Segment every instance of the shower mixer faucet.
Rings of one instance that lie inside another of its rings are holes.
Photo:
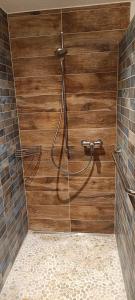
[[[103,144],[103,141],[101,139],[97,139],[99,140],[93,141],[81,140],[81,145],[84,147],[89,148],[93,150],[96,148],[97,150],[97,148],[101,148]]]

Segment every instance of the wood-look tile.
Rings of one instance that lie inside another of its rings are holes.
[[[88,128],[98,128],[105,127],[103,128],[111,127],[115,126],[116,122],[116,113],[111,111],[112,112],[97,111],[99,112],[94,111],[92,111],[87,112],[69,112],[68,115],[68,125],[69,129]]]
[[[66,75],[66,81],[65,79],[66,85],[66,89],[67,93],[81,93],[86,92],[105,91],[116,91],[117,87],[117,77],[116,73],[112,73],[114,72],[110,73],[106,73],[86,74],[84,73],[82,74]]]
[[[53,75],[54,76],[36,77],[20,78],[16,78],[15,83],[16,88],[16,92],[17,96],[28,96],[26,97],[33,96],[46,95],[50,94],[54,95],[58,95],[61,94],[61,76],[57,76]]]
[[[91,170],[93,169],[90,169],[90,175],[86,177],[70,177],[69,184],[69,188],[71,200],[79,195],[88,196],[95,195],[96,198],[96,195],[105,195],[109,193],[114,193],[115,183],[115,182],[114,178],[98,177],[91,177]]]
[[[48,219],[65,220],[63,219],[68,220],[69,218],[69,206],[65,206],[59,205],[61,206],[55,205],[37,205],[35,206],[28,206],[29,213],[31,217],[29,218],[34,219]]]
[[[84,129],[75,129],[69,130],[69,145],[79,146],[82,139],[90,140],[94,141],[101,137],[102,140],[104,145],[114,145],[115,143],[115,127],[111,127],[113,128],[98,128],[88,129],[90,128]]]
[[[25,179],[25,186],[27,191],[54,191],[59,192],[64,191],[68,191],[68,178],[66,177],[58,177],[60,178],[54,177],[29,177]]]
[[[46,144],[46,147],[41,147],[40,151],[38,152],[40,153],[35,154],[31,157],[32,156],[23,157],[23,162],[26,163],[33,160],[34,158],[36,159],[40,157],[40,162],[50,162],[50,164],[52,160],[51,157],[51,146],[47,146]],[[54,148],[53,153],[54,157],[57,163],[57,160],[58,162],[61,156],[61,148],[60,144],[58,147],[57,144]],[[66,150],[63,150],[63,154],[62,158],[63,162],[65,162],[66,164],[67,159],[67,155]],[[25,148],[26,145],[24,144],[23,143],[22,148]]]
[[[24,37],[38,36],[45,35],[52,35],[56,34],[60,32],[61,24],[61,22],[60,13],[52,14],[51,13],[47,14],[44,11],[44,14],[43,14],[39,12],[39,14],[34,14],[14,15],[9,16],[9,29],[11,37],[11,38]]]
[[[115,127],[111,127],[113,128],[106,128],[80,129],[69,129],[69,145],[72,146],[80,146],[81,140],[83,139],[92,140],[92,141],[96,140],[100,137],[103,141],[104,145],[114,145],[115,143]],[[47,129],[49,130],[21,130],[20,133],[21,140],[22,144],[29,147],[34,145],[39,146],[43,146],[44,148],[52,145],[53,138],[55,133],[55,130],[51,130]],[[56,142],[56,146],[57,146],[61,145],[62,141],[63,132],[61,131],[60,131],[57,138]]]
[[[100,161],[95,161],[94,164],[93,172],[92,172],[91,176],[96,177],[114,177],[115,175],[115,166],[114,162],[102,162],[99,160]],[[78,161],[74,162],[69,161],[68,164],[69,173],[70,172],[76,172],[84,168],[87,164],[87,162],[81,161],[83,162]],[[90,165],[89,169],[79,175],[83,177],[85,176],[88,176],[90,171],[91,166]]]
[[[112,221],[95,221],[75,220],[71,220],[71,231],[74,232],[80,232],[97,233],[101,233],[110,234],[114,233],[114,222]]]
[[[51,36],[47,35],[49,36],[30,37],[24,38],[20,37],[22,38],[11,39],[11,43],[12,55],[13,59],[22,58],[28,58],[43,57],[50,56],[54,55],[54,51],[60,46],[60,40],[59,35]]]
[[[37,158],[32,156],[31,161],[29,159],[29,161],[24,159],[23,161],[24,171],[24,176],[27,177],[31,176],[41,177],[48,176],[55,177],[58,175],[58,171],[56,167],[53,164],[51,160],[49,160],[43,161]],[[95,161],[94,164],[94,168],[92,173],[91,176],[98,177],[114,177],[115,173],[115,167],[114,162],[107,162]],[[74,162],[68,161],[68,166],[67,163],[64,158],[61,162],[61,166],[68,172],[68,168],[70,172],[76,172],[84,168],[87,163],[88,162],[81,161],[83,162],[79,161]],[[90,170],[91,166],[90,165],[89,169],[79,175],[83,177],[89,175]],[[60,161],[56,158],[55,160],[58,165],[60,165]]]
[[[68,191],[62,192],[57,193],[57,191],[27,191],[27,194],[26,192],[28,206],[43,205],[68,205],[70,201],[68,193]]]
[[[18,96],[17,98],[17,102],[18,112],[21,113],[30,112],[28,113],[37,112],[59,112],[60,110],[60,102],[61,96],[59,95],[36,95],[38,96],[28,97]]]
[[[114,92],[101,92],[97,93],[93,93],[71,94],[67,94],[67,99],[68,111],[86,111],[93,110],[102,111],[102,110],[106,111],[110,111],[115,109],[116,105],[116,93]],[[17,99],[17,105],[19,113],[32,112],[56,112],[60,111],[60,100],[61,96],[59,95],[40,95],[32,97],[18,96]]]
[[[24,172],[24,176],[27,177],[31,176],[42,177],[46,176],[49,177],[49,176],[53,177],[57,177],[58,173],[58,171],[56,167],[54,165],[51,160],[49,160],[43,161],[35,157],[32,157],[31,162],[30,160],[28,161],[23,160]],[[55,160],[59,167],[61,164],[65,170],[68,170],[67,160],[66,162],[64,158],[61,162],[60,160],[56,158]]]
[[[80,145],[76,146],[71,146],[69,147],[70,151],[70,162],[75,161],[75,162],[82,161],[87,161],[89,160],[90,152],[88,149],[85,149]],[[112,156],[113,150],[114,152],[115,145],[109,145],[105,144],[101,149],[96,149],[94,152],[94,160],[97,161],[109,161],[109,162],[113,160]]]
[[[64,33],[71,33],[82,32],[106,30],[120,29],[127,28],[127,27],[129,23],[130,13],[129,9],[125,6],[124,5],[120,7],[112,7],[109,5],[103,8],[102,9],[102,5],[99,9],[90,8],[85,10],[80,10],[82,11],[76,10],[71,12],[67,12],[63,13],[63,29]]]
[[[69,56],[70,55],[77,55],[78,53],[87,55],[90,51],[95,52],[114,51],[118,51],[118,44],[121,40],[125,32],[125,30],[114,30],[108,31],[110,30],[105,31],[89,32],[81,32],[74,34],[65,34],[64,37],[64,44],[65,48],[67,48]]]
[[[99,72],[115,72],[117,68],[117,53],[115,52],[93,52],[81,55],[77,50],[75,55],[67,55],[65,59],[65,72],[68,74],[89,73]]]
[[[98,112],[94,112],[88,111],[90,112],[69,112],[68,115],[68,125],[69,129],[88,128],[97,128],[106,127],[104,128],[115,126],[116,120],[116,116],[115,112],[102,112],[104,111]],[[63,115],[61,119],[61,115],[60,113],[56,113],[46,112],[45,113],[41,112],[42,113],[31,113],[19,114],[19,120],[20,128],[23,130],[27,130],[42,129],[40,130],[54,129],[56,128],[60,118],[61,120],[61,129],[63,126]]]
[[[106,92],[92,93],[84,93],[86,92],[79,94],[67,94],[67,101],[68,111],[89,111],[94,110],[103,111],[101,110],[108,111],[115,110],[116,108],[116,92],[108,92],[104,91]]]
[[[25,130],[34,130],[39,129],[43,130],[52,129],[56,129],[58,123],[60,119],[61,119],[61,129],[63,126],[63,116],[62,114],[62,119],[60,113],[50,112],[42,112],[38,113],[34,112],[35,113],[31,113],[19,114],[19,119],[20,129]]]
[[[115,129],[113,126],[112,128],[108,128],[86,129],[77,129],[69,130],[69,145],[80,146],[81,140],[83,139],[87,139],[87,140],[91,139],[93,141],[99,138],[100,137],[105,145],[114,145],[115,143]],[[52,141],[55,133],[55,130],[30,130],[24,131],[26,130],[21,130],[20,134],[21,138],[21,142],[26,146],[33,146],[31,145],[43,146],[44,148],[52,145]],[[56,141],[56,146],[61,145],[62,141],[62,132],[61,130]]]
[[[70,205],[81,206],[92,206],[96,207],[96,206],[104,208],[108,207],[109,208],[113,208],[114,210],[115,198],[115,194],[113,193],[109,193],[102,195],[102,194],[97,195],[93,195],[93,197],[89,192],[88,195],[83,196],[83,193],[81,196],[80,194],[75,197],[76,198],[70,199]]]
[[[37,76],[41,77],[47,75],[57,75],[61,74],[60,65],[60,63],[58,59],[54,56],[49,56],[51,57],[43,58],[25,58],[17,59],[13,61],[14,73],[16,78],[19,77],[28,77],[33,76],[37,77]]]
[[[69,146],[70,155],[70,159],[69,162],[84,162],[89,160],[90,153],[89,149],[88,151],[85,151],[81,144],[77,146]],[[94,161],[113,162],[112,152],[114,151],[115,145],[109,145],[111,146],[105,145],[104,146],[104,147],[100,149],[96,149],[94,152]],[[40,162],[43,161],[50,161],[51,159],[51,145],[46,145],[45,147],[41,147],[40,156]],[[56,145],[54,149],[54,156],[56,161],[60,158],[61,152],[61,147],[60,145]],[[34,159],[39,159],[39,154],[35,154],[37,155],[32,156],[32,158],[28,156],[28,157],[23,158],[24,163],[25,162],[28,162]],[[67,155],[65,150],[64,149],[63,155],[63,159],[67,160]],[[28,145],[25,144],[22,144],[22,148],[24,148]]]
[[[53,139],[55,132],[55,130],[21,130],[20,133],[21,140],[22,144],[28,147],[35,145],[36,146],[42,146],[44,148],[52,145]],[[56,141],[56,146],[61,145],[62,135],[62,131],[60,131],[58,135],[58,137]]]
[[[68,220],[63,220],[47,219],[32,219],[30,216],[29,218],[29,229],[37,231],[52,232],[69,232],[70,230],[70,221]]]
[[[75,219],[87,221],[85,220],[104,220],[113,221],[114,217],[114,208],[98,206],[79,206],[73,205],[75,206],[71,206],[70,209],[71,219],[73,220]]]

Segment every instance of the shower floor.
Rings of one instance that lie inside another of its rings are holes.
[[[114,235],[97,235],[81,233],[73,233],[43,234],[29,232],[18,255],[0,296],[0,300],[63,300],[67,299],[72,300],[123,300],[127,299],[124,286],[119,259]]]

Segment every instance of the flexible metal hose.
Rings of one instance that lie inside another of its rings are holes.
[[[51,150],[51,158],[54,165],[57,169],[61,170],[62,173],[67,176],[74,176],[79,174],[82,173],[87,170],[92,160],[93,150],[90,146],[90,153],[89,160],[85,167],[80,170],[76,172],[69,172],[69,171],[64,169],[63,166],[57,164],[54,157],[54,153],[57,137],[61,128],[62,118],[63,120],[63,113],[64,115],[64,125],[63,131],[64,129],[64,137],[66,152],[68,160],[70,157],[70,155],[68,143],[68,127],[67,108],[66,96],[65,83],[65,76],[64,63],[65,59],[63,44],[63,33],[61,33],[61,42],[62,48],[59,49],[59,52],[60,50],[62,54],[60,54],[61,73],[62,77],[62,95],[60,103],[61,107],[60,112],[60,116],[56,130],[55,134],[54,135]],[[61,147],[62,151],[62,155],[63,153],[64,147],[63,149],[63,142]]]

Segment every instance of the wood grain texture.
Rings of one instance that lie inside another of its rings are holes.
[[[47,176],[56,177],[58,172],[56,168],[53,164],[51,160],[42,161],[44,160],[42,160],[38,162],[36,159],[32,158],[32,160],[27,161],[26,162],[24,158],[24,176],[28,177],[29,176],[34,176],[41,177],[46,175]],[[107,162],[95,161],[94,164],[94,169],[92,175],[92,176],[97,177],[114,177],[115,173],[115,167],[114,162]],[[83,161],[72,162],[68,161],[68,165],[67,163],[64,159],[62,162],[62,166],[67,170],[69,169],[70,172],[76,172],[84,167],[85,163],[86,165],[88,163]],[[89,175],[89,170],[86,171],[79,175],[81,176],[85,176]],[[59,166],[59,161],[56,157],[56,161]]]
[[[60,177],[59,179],[56,177],[33,177],[29,178],[26,178],[25,185],[27,191],[54,191],[58,192],[68,191],[68,178],[66,177]]]
[[[44,130],[51,129],[55,129],[57,125],[61,115],[62,114],[53,112],[48,112],[42,113],[44,112],[36,113],[37,112],[33,113],[19,114],[19,120],[20,128],[23,130],[30,130],[39,129]],[[62,116],[62,120],[61,125],[62,123],[61,127],[63,127],[63,114]]]
[[[57,177],[58,171],[57,169],[52,162],[51,158],[50,160],[42,161],[32,158],[32,160],[26,161],[24,159],[24,176],[29,177],[34,176],[38,177],[42,177],[46,176],[49,177],[49,176],[53,177]],[[68,170],[68,163],[63,158],[62,162],[62,166],[63,166],[65,170]],[[59,162],[60,163],[58,158],[55,158],[56,162],[59,166]]]
[[[97,118],[97,113],[89,111],[90,112],[69,112],[68,115],[68,125],[69,129],[84,128],[93,128],[110,127],[115,126],[116,119],[115,114],[115,112],[108,112],[104,111],[98,112],[98,119]],[[49,112],[45,113],[41,112],[42,113],[38,113],[34,112],[36,113],[19,114],[19,118],[20,128],[23,130],[30,130],[39,129],[44,130],[51,129],[55,129],[62,114],[58,113],[54,113]],[[61,123],[61,129],[63,126],[63,120]]]
[[[101,72],[115,72],[117,67],[117,52],[106,52],[108,51],[102,52],[92,52],[87,53],[87,55],[82,54],[82,55],[76,51],[76,54],[74,55],[67,55],[65,59],[65,72],[68,74],[90,73]]]
[[[49,36],[42,36],[22,38],[23,37],[19,38],[11,39],[11,46],[13,59],[22,58],[28,58],[43,57],[50,56],[54,55],[54,51],[58,48],[60,44],[60,40],[59,35],[54,35],[56,36],[47,35]]]
[[[74,232],[84,232],[99,233],[103,233],[107,234],[114,233],[114,222],[112,221],[93,221],[77,220],[71,220],[71,231]]]
[[[113,209],[114,209],[115,194],[113,193],[106,193],[108,194],[100,195],[93,195],[93,196],[90,194],[84,196],[79,194],[70,201],[70,205],[81,206],[90,206],[106,208],[107,207]]]
[[[94,166],[93,171],[91,176],[96,177],[114,177],[115,175],[115,167],[114,162],[102,162],[99,160],[94,162]],[[69,161],[68,163],[68,167],[70,172],[77,172],[77,171],[82,169],[86,163],[83,162],[85,161],[79,162],[80,161],[74,162]],[[90,171],[88,170],[79,175],[82,176],[88,176]]]
[[[9,27],[11,38],[24,37],[38,36],[45,35],[52,35],[56,34],[61,31],[60,30],[61,23],[60,18],[60,14],[58,13],[52,14],[50,13],[46,14],[44,10],[44,13],[34,14],[26,14],[19,16],[19,14],[17,15],[9,16]]]
[[[126,5],[125,7],[123,3],[123,6],[115,8],[110,5],[105,6],[107,7],[102,8],[102,6],[97,9],[92,8],[85,9],[80,11],[80,10],[71,11],[63,13],[63,29],[64,33],[71,33],[82,32],[95,31],[106,30],[106,29],[110,30],[127,28],[127,27],[129,23],[129,11]]]
[[[106,30],[104,31],[84,32],[80,32],[75,34],[69,33],[71,34],[64,34],[64,44],[65,46],[68,50],[68,54],[71,55],[76,55],[77,53],[84,54],[87,56],[88,53],[92,52],[96,52],[114,51],[118,52],[118,44],[121,40],[124,34],[125,30]]]
[[[67,101],[68,111],[93,111],[91,110],[98,111],[111,111],[111,110],[115,111],[116,109],[116,92],[106,92],[106,91],[104,92],[85,93],[75,94],[67,94]]]
[[[78,206],[73,205],[75,206],[71,206],[70,211],[72,221],[73,220],[78,218],[80,220],[89,221],[94,220],[92,221],[97,220],[97,221],[100,220],[113,221],[114,217],[114,208],[108,208],[107,205],[104,209],[102,206],[83,206]]]
[[[35,206],[28,206],[29,214],[30,214],[32,219],[56,219],[60,220],[69,219],[69,206],[65,206],[49,205],[44,206],[37,205]]]
[[[15,83],[17,94],[17,96],[37,96],[47,94],[57,95],[61,94],[61,76],[57,76],[53,75],[54,76],[40,77],[36,77],[20,78],[16,78]]]
[[[59,60],[54,56],[49,56],[51,57],[43,58],[25,58],[17,59],[13,61],[14,73],[16,78],[19,77],[28,77],[33,76],[37,77],[37,76],[41,77],[47,75],[57,75],[61,74],[60,65]]]
[[[83,73],[83,74],[66,75],[66,89],[67,93],[75,93],[90,92],[94,92],[95,90],[100,92],[101,91],[116,91],[117,87],[116,83],[117,77],[116,73],[112,73],[103,73],[87,74]]]
[[[116,134],[115,133],[115,127],[111,127],[113,128],[95,128],[91,129],[87,128],[87,130],[85,129],[75,129],[69,130],[69,145],[73,145],[77,146],[80,145],[80,142],[82,139],[83,136],[83,139],[89,140],[89,139],[93,141],[99,138],[99,137],[104,141],[104,145],[114,145],[115,143]]]
[[[55,130],[27,130],[27,133],[26,130],[21,130],[20,133],[21,140],[22,144],[29,147],[35,145],[40,146],[40,145],[45,148],[46,147],[50,146],[51,147],[53,139],[55,132]],[[62,132],[61,130],[58,136],[58,139],[56,141],[56,146],[59,145],[60,147],[61,143]]]
[[[51,147],[46,145],[46,147],[41,147],[40,156],[40,162],[50,162],[50,163],[52,162],[51,157]],[[54,149],[54,157],[56,160],[56,161],[60,158],[61,152],[61,146],[56,146]],[[30,163],[33,159],[33,155],[32,157],[30,156],[28,156],[23,158],[23,162],[25,163],[30,161]],[[66,151],[64,151],[62,159],[63,162],[66,162],[67,160],[67,156]],[[39,157],[39,154],[35,155],[34,156],[36,160],[36,157]],[[25,145],[22,145],[23,148],[25,148]]]
[[[85,139],[90,140],[88,139],[95,140],[99,138],[99,137],[104,140],[104,145],[114,145],[116,136],[115,135],[115,127],[111,127],[113,128],[108,128],[86,129],[69,129],[69,145],[72,146],[80,146],[80,141],[82,140],[82,136]],[[55,133],[55,130],[51,130],[47,129],[49,130],[27,130],[27,133],[25,130],[21,130],[20,135],[22,144],[26,146],[33,146],[31,145],[43,146],[44,148],[52,145],[52,141]],[[56,141],[56,146],[60,146],[61,144],[62,135],[62,131],[61,130]]]
[[[73,177],[75,178],[70,178],[69,183],[69,187],[71,198],[76,196],[80,194],[84,196],[97,195],[105,195],[108,193],[114,193],[115,184],[114,179],[115,178],[109,177],[111,178],[101,177],[102,178],[96,177]]]
[[[47,219],[32,219],[30,215],[29,218],[29,228],[32,230],[36,231],[51,232],[69,232],[70,230],[70,221],[68,220],[63,220]]]
[[[57,195],[57,191],[27,191],[27,200],[28,206],[43,205],[68,205],[69,203],[69,198],[68,191],[60,192]]]
[[[32,112],[59,112],[60,110],[60,100],[61,96],[59,95],[38,95],[36,96],[28,97],[22,96],[18,96],[17,99],[17,105],[19,113]]]
[[[98,119],[97,116],[97,112],[93,111],[94,112],[91,111],[87,112],[69,112],[68,115],[68,125],[69,129],[88,128],[103,128],[101,127],[107,128],[115,126],[116,120],[116,115],[115,111],[113,112],[99,111],[98,114]]]
[[[83,74],[67,75],[66,78],[66,89],[67,93],[81,93],[85,91],[85,92],[104,91],[116,91],[116,77],[117,79],[116,73],[111,72],[113,73],[109,73]],[[17,96],[35,96],[42,95],[46,94],[59,95],[61,92],[61,75],[57,76],[53,75],[54,76],[42,77],[36,77],[20,78],[16,78],[15,82],[17,94]]]
[[[93,110],[102,111],[111,111],[116,109],[116,92],[108,92],[104,91],[106,92],[83,93],[77,94],[67,94],[67,99],[68,111],[89,111]],[[31,97],[23,96],[18,96],[17,99],[17,104],[19,113],[23,113],[28,112],[30,113],[35,112],[56,112],[60,111],[60,100],[61,96],[59,95],[40,95]]]
[[[65,72],[68,74],[88,73],[99,72],[109,72],[115,72],[117,67],[117,53],[115,52],[98,52],[100,53],[95,53],[87,54],[87,56],[82,55],[78,54],[79,55],[66,56],[65,67]],[[34,77],[41,76],[45,77],[45,74],[52,75],[56,75],[61,74],[60,62],[56,56],[50,56],[48,57],[23,58],[16,59],[13,61],[14,67],[15,77],[25,77],[36,76]]]
[[[90,156],[90,152],[89,149],[84,149],[80,144],[77,146],[69,146],[70,156],[70,158],[69,163],[76,162],[83,162],[88,161]],[[100,149],[96,149],[93,157],[94,161],[100,162],[113,162],[112,152],[113,153],[115,146],[116,145],[105,145]],[[41,147],[40,160],[40,162],[45,161],[51,161],[51,146],[47,146],[47,144],[45,147]],[[61,148],[61,146],[56,146],[54,150],[54,156],[56,161],[60,158]],[[31,161],[33,160],[33,156],[31,157],[28,156],[23,159],[24,163],[27,162]],[[63,162],[68,160],[67,159],[66,151],[64,151],[63,156]],[[39,157],[39,155],[34,155],[34,159],[37,160]],[[25,144],[21,146],[24,148],[25,146]]]
[[[70,151],[70,162],[86,161],[89,160],[90,152],[90,151],[85,149],[80,145],[76,146],[71,146],[69,147]],[[94,161],[98,161],[100,162],[105,161],[109,162],[113,160],[112,155],[115,146],[110,144],[110,145],[105,144],[101,149],[96,149],[94,153]]]

